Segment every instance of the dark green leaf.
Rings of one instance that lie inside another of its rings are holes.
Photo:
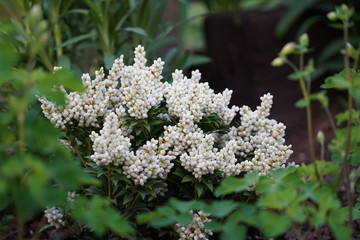
[[[196,56],[192,56],[188,57],[183,67],[184,68],[188,68],[193,66],[197,66],[205,64],[211,62],[211,58],[208,57],[204,55],[194,55]]]
[[[104,60],[105,68],[109,70],[109,68],[110,70],[112,66],[114,62],[114,61],[116,58],[116,56],[112,54],[108,54],[110,55],[106,55],[104,58]]]

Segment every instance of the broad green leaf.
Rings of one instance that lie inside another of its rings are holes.
[[[176,214],[175,210],[169,206],[161,206],[157,208],[157,212],[158,212],[164,216],[170,218],[175,216]]]
[[[220,186],[215,190],[215,194],[218,196],[236,192],[240,192],[246,190],[246,189],[257,181],[259,177],[257,172],[247,173],[243,178],[237,178],[233,177],[227,178],[221,181]]]
[[[289,206],[288,206],[286,210],[288,215],[291,217],[292,221],[299,223],[303,223],[306,221],[307,217],[304,206],[299,202],[298,201],[294,201],[292,202],[291,202]]]
[[[258,221],[260,226],[266,237],[275,237],[279,236],[284,233],[290,228],[291,224],[291,218],[288,216],[283,214],[279,214],[265,210],[261,210],[258,215]]]
[[[232,212],[238,205],[239,204],[231,200],[222,200],[220,201],[214,201],[208,206],[204,209],[204,212],[209,213],[213,216],[219,217],[220,218],[224,217]]]
[[[110,230],[122,236],[133,232],[134,231],[132,227],[123,217],[119,215],[118,211],[110,207],[110,202],[106,199],[96,196],[94,198],[88,199],[84,197],[77,197],[75,200],[75,204],[72,213],[73,218],[84,223],[92,230],[96,232],[97,234],[102,235],[107,231],[105,230]]]
[[[347,212],[347,208],[340,208],[338,209],[334,209],[330,212],[329,219],[329,224],[331,231],[336,239],[339,240],[343,240],[352,239],[352,231],[347,225],[346,227]]]
[[[183,225],[187,225],[191,223],[193,216],[189,212],[185,212],[180,214],[179,214],[175,216],[175,222],[178,223],[182,224]]]
[[[221,231],[223,227],[223,223],[221,223],[217,221],[212,220],[211,222],[206,223],[205,228],[209,230],[211,230],[215,232],[217,232]]]
[[[232,222],[236,223],[241,222],[245,223],[248,225],[252,226],[256,225],[257,219],[256,221],[257,209],[255,205],[254,205],[242,203],[238,203],[238,205],[236,208],[236,209],[227,219],[228,222]]]
[[[329,187],[321,187],[323,188],[316,189],[314,190],[312,198],[318,205],[318,206],[317,210],[310,219],[310,222],[313,226],[318,227],[322,226],[325,223],[328,212],[333,209],[338,209],[340,206],[340,202],[336,197],[336,193]]]
[[[240,225],[226,222],[224,226],[220,235],[220,239],[223,240],[242,240],[246,239],[247,235],[246,231],[247,229],[244,225]]]
[[[160,213],[153,211],[154,212],[150,212],[138,215],[136,219],[137,223],[142,224],[150,222],[154,217],[158,217],[161,216]]]
[[[203,209],[204,207],[204,203],[195,201],[194,200],[190,201],[181,201],[174,198],[171,198],[169,202],[172,207],[181,213],[191,211],[189,210],[199,209]]]
[[[273,191],[271,193],[265,194],[258,200],[257,204],[260,208],[262,207],[267,208],[271,208],[279,210],[286,208],[287,206],[297,198],[297,193],[296,189],[288,187],[289,188],[277,188]]]

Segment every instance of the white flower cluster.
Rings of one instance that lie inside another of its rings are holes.
[[[176,226],[176,231],[179,235],[179,240],[190,240],[188,239],[197,240],[208,240],[210,236],[214,235],[212,231],[205,228],[205,224],[212,221],[208,218],[209,214],[206,214],[201,211],[194,213],[191,211],[192,215],[193,213],[193,218],[191,223],[190,224],[185,226],[181,224],[177,223]]]
[[[169,110],[169,114],[179,117],[181,120],[197,122],[204,116],[206,116],[212,113],[217,113],[223,120],[225,124],[230,124],[230,123],[238,111],[238,107],[234,106],[230,109],[227,107],[230,101],[232,91],[227,89],[223,93],[215,94],[213,90],[209,87],[208,83],[200,83],[201,75],[198,70],[192,72],[191,78],[184,77],[182,71],[176,70],[173,74],[173,83],[166,88],[165,95],[167,106]]]
[[[65,225],[65,221],[64,223],[63,218],[64,217],[61,210],[55,207],[51,207],[50,209],[48,206],[44,212],[48,222],[50,225],[55,227],[56,228],[60,228]]]
[[[283,124],[268,118],[272,104],[272,100],[273,96],[269,94],[265,94],[261,99],[261,104],[255,111],[251,111],[250,107],[244,106],[240,109],[240,116],[241,124],[238,128],[233,127],[229,133],[225,136],[227,140],[235,140],[238,146],[236,154],[247,160],[245,160],[235,165],[240,168],[240,170],[245,172],[258,171],[260,175],[268,174],[269,170],[284,167],[287,160],[292,153],[291,145],[284,145],[285,126]]]
[[[170,145],[166,142],[153,139],[149,141],[135,152],[129,150],[131,146],[129,133],[124,130],[121,126],[121,118],[124,111],[117,110],[117,114],[111,113],[106,117],[104,125],[99,134],[93,131],[90,137],[93,142],[93,147],[94,153],[90,158],[98,165],[107,165],[112,164],[116,166],[121,165],[123,166],[124,174],[133,179],[135,183],[143,185],[149,178],[158,178],[165,179],[170,171],[173,165],[171,162],[176,157],[169,149]]]
[[[219,170],[223,171],[225,175],[235,175],[240,173],[240,169],[235,167],[235,164],[237,160],[235,155],[237,148],[237,146],[234,140],[228,141],[225,145],[225,147],[219,150],[214,147],[215,143],[215,137],[211,134],[206,134],[195,124],[190,124],[181,120],[177,126],[169,126],[165,127],[165,133],[163,139],[173,147],[173,153],[178,156],[180,156],[181,165],[190,172],[197,178],[210,173],[214,173],[215,170]]]
[[[39,98],[45,116],[57,127],[64,128],[68,124],[77,124],[81,127],[93,126],[102,128],[99,132],[92,132],[90,138],[93,143],[93,153],[90,157],[97,165],[106,166],[110,165],[122,167],[125,175],[137,184],[144,184],[148,179],[155,178],[165,179],[174,165],[173,160],[178,159],[183,167],[197,178],[212,173],[216,170],[222,171],[224,176],[238,175],[242,172],[258,171],[261,175],[267,174],[270,169],[285,167],[285,163],[292,152],[289,146],[284,145],[285,125],[268,118],[272,104],[272,97],[269,93],[261,97],[261,105],[253,112],[247,105],[240,108],[236,106],[228,107],[231,97],[232,91],[227,89],[221,93],[215,94],[208,84],[200,82],[201,75],[199,71],[193,71],[190,79],[185,77],[181,71],[177,70],[172,74],[173,80],[172,84],[161,83],[163,63],[160,59],[155,60],[151,66],[146,66],[145,50],[139,45],[135,50],[134,64],[128,66],[123,63],[123,56],[116,59],[106,79],[102,68],[95,72],[95,78],[93,81],[87,73],[82,76],[85,92],[72,92],[68,94],[60,87],[66,94],[66,103],[64,107],[59,107],[43,98]],[[164,99],[169,113],[161,113],[157,117],[163,119],[170,119],[169,115],[179,117],[179,122],[174,126],[165,126],[163,135],[158,138],[152,138],[135,151],[131,145],[132,133],[132,127],[125,127],[125,117],[129,115],[137,119],[144,119],[148,117],[148,111],[153,107],[158,106]],[[232,127],[229,133],[222,135],[204,132],[197,123],[204,117],[216,113],[222,120],[222,124],[229,125],[235,116],[240,111],[240,127]],[[119,89],[118,81],[122,82]]]
[[[99,134],[93,131],[90,136],[90,138],[93,142],[93,149],[94,153],[90,158],[98,165],[107,165],[111,164],[118,165],[124,163],[125,159],[129,158],[129,150],[131,145],[130,140],[127,136],[126,130],[121,127],[122,120],[121,119],[125,113],[125,109],[121,107],[116,109],[116,113],[113,112],[107,115],[102,129],[101,129]]]
[[[43,110],[44,115],[57,127],[64,129],[67,123],[72,124],[75,119],[80,127],[87,127],[89,126],[100,127],[98,120],[99,118],[104,116],[112,105],[116,105],[120,100],[118,96],[120,95],[117,88],[118,83],[118,79],[121,75],[123,66],[123,57],[121,56],[120,58],[116,59],[110,71],[107,79],[104,79],[105,76],[103,68],[95,72],[95,79],[92,81],[89,74],[83,74],[82,78],[83,85],[85,88],[84,92],[72,92],[68,94],[65,91],[65,97],[66,103],[64,108],[59,107],[44,98],[40,97],[39,100],[42,104],[41,106]]]
[[[154,61],[150,67],[146,67],[146,61],[144,48],[141,45],[135,48],[135,62],[133,66],[125,66],[123,70],[123,76],[121,80],[121,86],[120,91],[123,96],[123,103],[129,108],[128,111],[130,115],[138,119],[142,119],[147,118],[147,113],[150,108],[157,105],[162,101],[164,93],[165,84],[161,82],[162,76],[161,75],[164,63],[160,58]]]
[[[177,157],[170,151],[168,151],[167,144],[158,142],[160,141],[153,139],[149,141],[134,153],[129,154],[129,158],[125,162],[123,167],[124,173],[129,178],[133,179],[136,184],[143,185],[148,179],[155,178],[166,179],[168,174],[173,166],[174,165],[171,161]]]

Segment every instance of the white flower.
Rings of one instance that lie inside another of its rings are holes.
[[[65,225],[65,222],[63,220],[64,215],[63,214],[61,210],[61,209],[55,207],[51,207],[50,209],[48,206],[44,212],[48,222],[50,225],[55,227],[56,228],[60,228]]]
[[[98,165],[107,165],[112,164],[116,165],[123,164],[129,157],[130,151],[129,153],[130,146],[131,148],[130,138],[126,137],[127,133],[126,129],[122,128],[121,127],[122,120],[120,119],[125,115],[125,110],[121,107],[116,110],[117,114],[112,112],[106,116],[104,126],[100,131],[100,133],[92,132],[90,137],[93,142],[93,149],[94,153],[90,158]]]
[[[176,232],[177,232],[179,236],[179,240],[197,239],[200,240],[208,240],[210,236],[214,235],[212,231],[205,228],[205,224],[212,221],[208,218],[209,214],[206,214],[201,211],[195,212],[194,214],[191,210],[192,215],[193,213],[193,218],[191,223],[190,224],[185,226],[181,224],[177,223],[175,227],[176,227]]]
[[[67,198],[66,199],[69,203],[73,203],[75,201],[75,197],[79,195],[75,192],[68,192],[67,194]]]
[[[153,107],[157,105],[162,101],[163,97],[165,84],[161,82],[162,77],[161,75],[164,63],[160,58],[154,61],[150,67],[146,66],[145,52],[143,46],[138,46],[135,50],[135,62],[133,66],[124,66],[123,73],[121,80],[121,86],[120,91],[123,97],[122,103],[129,107],[128,111],[130,115],[138,119],[142,119],[147,118],[147,112]]]
[[[200,83],[201,75],[198,70],[192,72],[191,78],[189,79],[182,74],[182,71],[176,70],[173,74],[173,83],[166,88],[165,95],[167,106],[169,110],[169,114],[177,116],[182,120],[187,120],[195,122],[200,121],[203,116],[206,116],[212,113],[216,113],[221,117],[222,117],[225,124],[229,124],[237,113],[238,107],[234,106],[231,108],[226,107],[229,104],[232,92],[231,90],[225,89],[224,93],[215,94],[213,90],[209,87],[208,83]]]

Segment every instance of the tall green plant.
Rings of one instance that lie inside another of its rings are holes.
[[[37,67],[38,58],[46,64],[47,60],[44,53],[47,39],[44,30],[46,26],[43,21],[39,21],[41,13],[39,6],[35,5],[31,8],[25,24],[26,33],[22,31],[24,27],[17,22],[4,21],[0,22],[0,60],[1,64],[0,75],[0,124],[1,128],[0,161],[0,209],[2,217],[9,216],[9,221],[1,222],[1,235],[11,238],[24,239],[27,221],[33,221],[39,212],[43,212],[46,206],[65,206],[67,194],[89,184],[98,184],[97,180],[93,178],[82,169],[65,148],[60,145],[58,140],[62,133],[56,129],[40,115],[40,110],[36,95],[40,94],[60,104],[64,102],[62,92],[51,90],[51,86],[60,84],[69,90],[82,90],[81,84],[70,71],[64,70],[54,73]],[[78,203],[78,213],[75,219],[87,223],[91,223],[101,216],[103,221],[111,211],[106,199],[89,199],[88,204],[96,204],[96,201],[103,201],[101,206],[94,205],[93,215],[88,215],[85,203]],[[110,224],[104,221],[102,227],[123,234],[129,233],[131,229],[120,215],[113,213],[114,222]],[[114,223],[122,223],[123,231],[119,226],[113,227]],[[37,237],[39,229],[34,229],[36,235],[31,237]],[[16,223],[12,221],[10,216],[14,216]],[[99,228],[93,229],[100,234]]]

